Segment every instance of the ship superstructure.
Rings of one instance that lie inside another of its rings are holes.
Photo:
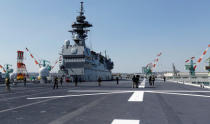
[[[88,35],[87,35],[90,30],[88,29],[93,26],[87,21],[85,15],[84,16],[83,2],[81,2],[81,4],[80,15],[76,17],[76,21],[72,24],[72,30],[68,31],[72,33],[72,35],[74,43],[75,44],[71,45],[69,40],[66,40],[62,48],[62,54],[61,52],[62,58],[62,63],[60,67],[60,70],[66,74],[74,78],[76,77],[80,80],[85,81],[94,81],[98,79],[99,77],[103,80],[109,80],[112,78],[111,74],[111,70],[112,70],[114,65],[110,58],[109,59],[106,55],[104,56],[99,53],[92,51],[87,47],[86,48],[85,40],[87,39]]]

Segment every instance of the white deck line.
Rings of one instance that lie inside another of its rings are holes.
[[[189,82],[184,82],[171,80],[168,80],[168,81],[181,84],[193,86],[197,87],[201,87],[200,84],[193,84]],[[209,89],[210,89],[210,86],[204,86],[204,88]]]
[[[22,108],[27,107],[38,104],[50,101],[51,100],[53,99],[48,99],[40,101],[27,104],[19,106],[12,108],[1,110],[0,109],[0,113],[1,113],[14,110]]]
[[[131,97],[130,97],[128,101],[131,102],[143,102],[144,92],[145,91],[134,91],[134,92]]]
[[[140,124],[140,120],[132,120],[118,119],[114,119],[111,124]]]
[[[40,97],[26,98],[29,99],[48,99],[61,98],[72,97],[87,96],[103,95],[113,94],[117,94],[130,93],[134,91],[122,91],[120,92],[113,92],[103,93],[99,93],[85,94],[71,95],[56,96],[52,96]]]
[[[210,98],[210,96],[204,95],[190,94],[177,93],[171,92],[160,92],[153,91],[149,92],[146,93],[153,93],[166,94],[175,95],[188,96],[195,96],[199,97]]]
[[[145,84],[146,78],[144,78],[144,79],[139,86],[139,88],[145,88]]]

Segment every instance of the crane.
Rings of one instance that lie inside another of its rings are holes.
[[[10,73],[13,73],[13,69],[11,67],[13,66],[9,64],[5,64],[4,66],[0,65],[0,68],[3,69],[3,70],[5,74],[5,78],[10,78]]]
[[[193,77],[195,76],[195,71],[197,67],[201,62],[203,58],[206,54],[208,50],[209,46],[210,47],[210,43],[208,46],[204,51],[200,57],[196,62],[195,64],[194,61],[195,57],[190,57],[192,58],[185,61],[186,65],[185,63],[185,69],[188,70],[189,70],[190,76]]]
[[[174,63],[172,63],[173,72],[173,76],[176,77],[178,72],[179,72],[176,68]]]
[[[187,63],[185,65],[185,69],[188,70],[189,70],[189,72],[192,77],[195,76],[195,68],[194,67],[196,63],[194,63],[194,61],[195,57],[192,57],[184,62]]]
[[[205,68],[208,72],[208,76],[210,76],[210,57],[206,60],[208,64],[209,65],[205,66]]]
[[[155,69],[159,61],[159,57],[163,54],[162,53],[161,51],[159,54],[158,53],[154,61],[154,62],[147,64],[147,66],[142,68],[143,69],[143,73],[145,73],[147,75],[151,75],[152,74],[152,70]]]
[[[152,73],[152,63],[148,63],[150,64],[147,64],[147,66],[142,68],[144,74],[149,75],[153,74]]]

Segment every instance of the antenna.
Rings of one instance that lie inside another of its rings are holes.
[[[93,50],[92,41],[91,43],[92,37],[92,31],[90,31],[89,35],[90,33],[88,40],[89,38],[90,48],[92,50]]]
[[[89,47],[91,51],[93,50],[92,46],[91,37],[91,31],[89,30],[90,31],[89,36],[87,39],[89,44]]]
[[[80,15],[83,15],[84,14],[84,10],[83,5],[84,2],[80,2],[81,4]]]
[[[173,71],[174,76],[177,76],[177,71],[175,66],[174,63],[172,63]]]
[[[107,59],[106,49],[105,51],[105,56]]]

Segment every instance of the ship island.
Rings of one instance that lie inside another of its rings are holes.
[[[99,79],[104,80],[111,80],[112,78],[112,70],[114,66],[114,63],[106,54],[102,56],[101,52],[97,52],[92,50],[86,46],[86,41],[88,37],[88,33],[93,25],[86,21],[86,17],[84,14],[83,2],[80,2],[80,9],[79,16],[76,17],[76,21],[71,25],[72,29],[67,32],[70,32],[71,34],[74,42],[75,43],[71,44],[70,40],[65,40],[61,52],[61,57],[60,72],[64,74],[73,80],[77,78],[81,81],[95,81]]]

